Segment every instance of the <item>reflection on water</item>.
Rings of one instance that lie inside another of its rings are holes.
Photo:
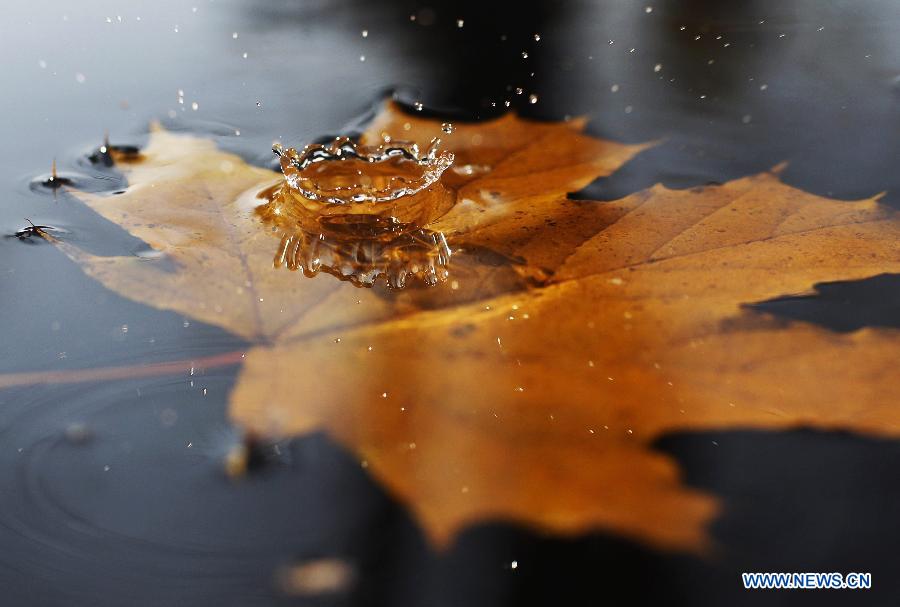
[[[447,279],[451,251],[443,235],[423,228],[405,230],[388,238],[333,237],[325,233],[316,234],[300,231],[282,236],[274,261],[275,267],[285,266],[291,270],[301,269],[307,277],[313,277],[321,270],[359,286],[372,287],[383,276],[391,288],[400,289],[405,287],[409,278],[416,278],[431,287]]]

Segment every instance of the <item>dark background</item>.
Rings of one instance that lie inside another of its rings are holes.
[[[663,142],[575,196],[611,200],[661,181],[672,188],[722,182],[788,162],[784,181],[818,194],[851,200],[886,191],[885,202],[900,207],[900,3],[895,1],[469,2],[256,1],[218,0],[65,3],[39,0],[4,7],[0,38],[5,93],[0,99],[0,231],[9,235],[25,225],[25,218],[66,229],[65,237],[103,254],[133,253],[141,245],[59,193],[36,184],[55,156],[63,173],[83,187],[111,190],[121,183],[114,173],[85,159],[109,131],[113,143],[141,144],[150,119],[206,136],[255,163],[269,165],[272,140],[298,145],[332,133],[352,133],[386,93],[450,120],[482,120],[512,108],[540,120],[586,114],[593,134],[617,140]],[[307,604],[435,605],[823,605],[896,605],[900,600],[896,546],[900,537],[900,442],[813,431],[688,433],[664,437],[656,446],[677,458],[689,484],[722,497],[725,511],[710,530],[718,549],[707,558],[660,552],[604,533],[560,540],[494,521],[468,530],[444,553],[433,553],[408,513],[379,489],[350,455],[321,435],[281,445],[281,455],[236,486],[221,475],[220,458],[239,438],[225,418],[225,400],[236,371],[227,368],[193,376],[0,390],[0,602],[5,605],[254,605]],[[2,237],[0,254],[0,372],[70,369],[194,358],[242,348],[242,342],[218,329],[126,301],[98,286],[49,245]],[[815,296],[766,302],[757,309],[839,331],[900,326],[900,278],[888,275],[864,281],[820,286]],[[358,574],[348,591],[324,600],[281,597],[272,576],[279,566],[325,557],[344,558]],[[872,571],[874,588],[868,592],[744,592],[740,571]],[[90,439],[73,437],[72,427],[88,428]]]

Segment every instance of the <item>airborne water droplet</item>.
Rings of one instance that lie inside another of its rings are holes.
[[[454,129],[452,123],[442,123],[441,128],[441,130],[445,133],[449,134],[453,133]]]

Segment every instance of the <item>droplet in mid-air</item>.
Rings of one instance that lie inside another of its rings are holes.
[[[452,134],[454,130],[452,123],[442,123],[441,128],[442,131],[447,134]]]

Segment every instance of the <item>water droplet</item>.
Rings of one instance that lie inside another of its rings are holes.
[[[530,94],[529,97],[529,103],[534,104],[536,104],[538,100],[538,95],[534,94]]]
[[[657,73],[661,71],[663,66],[661,66],[663,65],[659,63],[655,65],[653,69],[655,73]]]
[[[529,55],[528,55],[527,51],[523,51],[521,54],[522,58],[528,58]]]
[[[238,39],[239,35],[238,32],[233,32],[232,35],[232,39]]]
[[[541,38],[540,34],[536,33],[535,33],[533,37],[536,42],[538,42],[542,39]]]
[[[463,28],[464,26],[464,20],[462,19],[457,19],[456,23],[458,28]]]
[[[619,88],[620,88],[618,84],[613,84],[610,88],[611,92],[615,93],[618,92]]]
[[[360,55],[359,58],[360,62],[365,62],[366,58],[365,55]]]
[[[442,123],[441,128],[442,132],[446,133],[447,134],[452,134],[454,130],[452,123]]]
[[[653,9],[653,7],[649,6],[648,5],[645,9],[645,13],[649,14],[652,13]]]
[[[369,33],[368,30],[364,29],[361,31],[361,35],[363,38],[367,38]]]
[[[195,101],[196,102],[192,102],[191,107],[193,111],[197,111],[199,108],[199,103]]]
[[[422,111],[424,106],[422,102],[421,102],[418,101],[413,104],[416,111]]]

